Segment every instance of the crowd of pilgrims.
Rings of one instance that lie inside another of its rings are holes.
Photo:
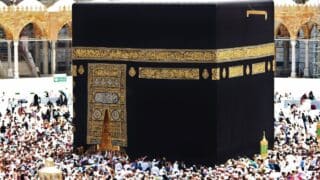
[[[318,99],[310,92],[299,97],[298,102],[290,104],[290,100],[298,99],[289,94],[275,93],[275,131],[274,148],[268,152],[268,158],[262,158],[259,154],[252,157],[242,157],[228,160],[226,163],[210,167],[197,165],[187,167],[183,162],[169,161],[164,158],[156,159],[151,159],[144,157],[137,159],[130,159],[124,152],[94,152],[74,153],[72,145],[73,135],[72,116],[70,112],[70,103],[66,94],[60,91],[59,93],[45,92],[41,95],[31,94],[29,99],[21,99],[10,96],[3,92],[0,96],[0,118],[1,122],[0,145],[0,179],[36,179],[38,170],[44,167],[45,158],[52,157],[55,161],[55,166],[63,172],[64,179],[249,179],[320,179],[320,155],[316,137],[316,126],[319,121],[319,109],[312,103]]]

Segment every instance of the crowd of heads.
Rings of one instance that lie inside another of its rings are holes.
[[[0,97],[0,117],[1,121],[0,144],[0,179],[30,179],[36,177],[38,170],[44,166],[44,158],[51,157],[63,157],[64,155],[72,152],[73,133],[72,132],[72,121],[67,102],[67,97],[63,94],[57,95],[46,92],[41,96],[32,93],[28,96],[32,98],[21,98],[18,93],[15,97],[3,92]],[[53,98],[52,95],[58,96]]]
[[[256,155],[250,158],[246,157],[231,159],[223,164],[215,165],[211,167],[199,165],[188,166],[181,162],[168,160],[164,158],[155,159],[147,157],[142,157],[138,159],[131,159],[123,152],[108,151],[75,153],[72,146],[73,138],[73,125],[68,98],[64,92],[53,93],[46,92],[42,95],[30,94],[31,98],[27,99],[15,98],[3,92],[0,97],[0,118],[1,122],[0,135],[0,179],[33,179],[37,178],[39,170],[44,167],[44,160],[51,156],[55,161],[55,166],[61,170],[65,179],[193,179],[291,179],[320,179],[320,154],[316,131],[320,114],[318,108],[312,103],[318,100],[311,92],[301,95],[298,99],[289,93],[281,94],[275,92],[274,148],[270,149],[266,158]]]

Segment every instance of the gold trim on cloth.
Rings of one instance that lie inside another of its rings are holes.
[[[209,74],[208,70],[206,69],[205,68],[202,72],[202,78],[204,79],[208,79],[210,75]]]
[[[72,65],[71,69],[72,73],[73,78],[74,77],[77,77],[77,66],[76,65]]]
[[[243,70],[243,66],[241,65],[237,66],[230,66],[229,69],[229,78],[238,77],[243,76],[244,74]]]
[[[269,61],[267,62],[268,66],[268,71],[273,71],[273,64],[272,66],[273,61]]]
[[[87,144],[100,144],[103,135],[110,136],[113,146],[127,146],[126,102],[126,65],[122,64],[108,64],[102,63],[98,64],[90,63],[88,65],[88,104],[87,127]],[[110,117],[110,121],[108,124],[108,134],[104,134],[104,121],[106,117]]]
[[[81,75],[83,75],[85,71],[83,65],[80,65],[78,69],[78,73]]]
[[[230,78],[241,77],[245,75],[250,75],[250,66],[248,65],[237,65],[235,66],[230,66],[227,68],[224,67],[222,69],[221,77],[220,74],[220,67],[214,68],[211,69],[212,75],[212,80],[220,80],[221,78],[226,79],[227,77],[227,69],[228,69],[228,79]],[[254,75],[268,72],[272,72],[272,69],[267,71],[266,70],[266,64],[270,69],[270,67],[273,68],[273,66],[271,66],[271,63],[275,64],[273,63],[275,62],[267,61],[267,64],[264,60],[263,62],[253,63],[251,72],[252,71],[251,75]],[[245,72],[244,70],[245,68]]]
[[[247,10],[246,15],[248,19],[250,16],[251,15],[263,15],[265,17],[265,21],[267,21],[268,17],[268,15],[267,11],[261,10]]]
[[[192,80],[199,80],[199,69],[195,68],[154,68],[144,67],[140,67],[139,70],[139,78],[144,79],[173,79]]]
[[[219,80],[220,78],[220,68],[213,68],[212,71],[212,80]]]
[[[275,58],[272,62],[272,71],[274,71],[275,73],[276,69],[276,63]]]
[[[250,75],[250,66],[248,65],[246,65],[246,75]]]
[[[136,75],[136,71],[135,68],[131,67],[130,66],[129,73],[130,77],[134,77]]]
[[[258,74],[265,73],[266,72],[265,68],[266,64],[265,62],[258,62],[260,63],[256,63],[252,64],[252,72],[253,76],[254,74]]]
[[[200,49],[149,49],[127,48],[119,48],[97,47],[74,47],[72,53],[73,60],[92,60],[115,61],[155,62],[180,63],[220,63],[252,59],[260,58],[274,55],[275,51],[274,47],[274,43],[268,43],[264,44],[223,49],[208,49],[204,50]]]
[[[227,68],[222,68],[222,77],[223,79],[227,78]]]

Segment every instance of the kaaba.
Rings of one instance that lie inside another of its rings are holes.
[[[77,3],[73,5],[72,15],[73,37],[72,65],[75,121],[74,146],[79,147],[106,144],[124,149],[132,159],[144,156],[151,158],[165,157],[171,160],[178,160],[190,163],[213,164],[223,162],[229,158],[244,156],[252,157],[253,154],[259,153],[259,142],[265,130],[270,149],[273,145],[273,129],[274,47],[274,7],[272,0],[221,1],[169,2],[119,2],[115,1],[107,3]]]

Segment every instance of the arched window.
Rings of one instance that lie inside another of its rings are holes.
[[[280,24],[277,29],[276,34],[275,47],[276,45],[276,75],[282,77],[287,77],[289,76],[291,71],[290,66],[290,34],[286,26],[282,24]]]
[[[43,64],[42,60],[45,59],[44,56],[47,56],[48,53],[45,53],[44,50],[45,46],[42,42],[41,37],[42,36],[40,28],[35,24],[33,23],[29,23],[24,27],[20,33],[19,52],[19,59],[20,63],[28,62],[26,63],[28,64],[19,67],[24,67],[19,69],[19,72],[20,76],[39,76],[42,72],[43,74]]]
[[[56,73],[65,73],[69,75],[70,75],[71,71],[71,44],[72,46],[71,39],[71,30],[70,26],[66,24],[60,30],[58,34],[57,46],[56,51],[57,56],[56,61]]]
[[[9,48],[8,45],[9,45],[6,41],[6,34],[4,28],[3,29],[0,25],[0,76],[3,77],[7,77],[8,74],[7,69],[9,68],[8,55],[10,49],[7,48]]]
[[[1,40],[6,39],[6,34],[4,29],[0,26],[0,39],[3,39]]]
[[[313,75],[313,77],[320,77],[320,26],[315,24],[312,28],[310,34],[310,44],[309,46],[310,50],[310,54],[309,56],[310,62],[313,66],[311,67],[311,71]]]

